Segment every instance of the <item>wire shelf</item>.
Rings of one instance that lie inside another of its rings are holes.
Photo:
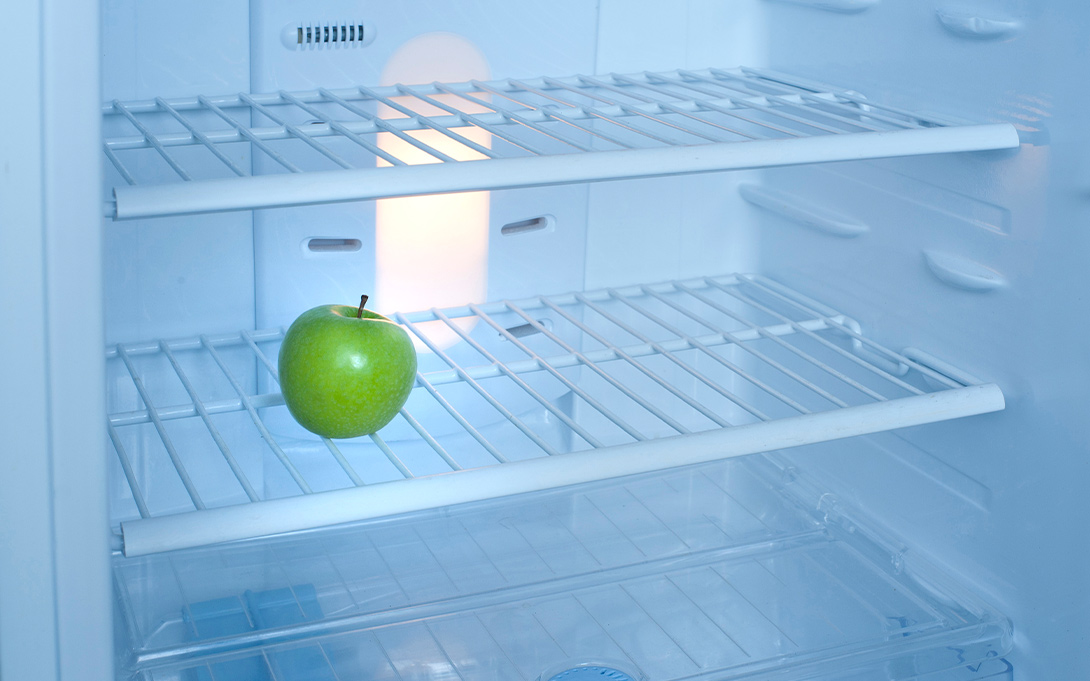
[[[276,386],[276,356],[283,329],[117,345],[107,351],[111,398],[108,432],[118,457],[116,515],[128,556],[297,530],[655,470],[944,420],[1003,409],[1002,392],[914,349],[898,354],[864,337],[857,322],[764,277],[735,275],[393,315],[420,341],[420,365],[415,388],[399,418],[375,435],[336,442],[310,435],[291,420]]]
[[[270,93],[106,103],[103,110],[107,183],[113,190],[107,215],[120,219],[323,203],[448,192],[519,187],[796,164],[1017,147],[1019,138],[1010,124],[975,124],[911,112],[871,101],[856,93],[764,70],[741,68],[531,79]]]

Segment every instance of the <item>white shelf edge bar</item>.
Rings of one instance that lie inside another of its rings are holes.
[[[107,104],[104,151],[116,185],[105,213],[117,220],[163,216],[331,203],[453,192],[488,190],[902,156],[1014,148],[1020,143],[1015,128],[1007,123],[964,122],[912,113],[839,89],[777,73],[745,68],[479,82],[235,95]],[[397,145],[415,149],[416,157],[398,157]],[[441,132],[442,144],[427,135]]]
[[[518,188],[582,182],[651,177],[841,161],[1012,148],[1019,145],[1016,129],[1008,124],[985,124],[968,126],[924,128],[783,139],[568,154],[382,168],[354,169],[232,178],[150,186],[116,186],[114,218],[118,220],[253,209],[311,205],[441,193]]]
[[[301,530],[611,478],[867,434],[1003,410],[1005,403],[1001,390],[995,384],[985,384],[736,427],[536,459],[433,476],[330,491],[315,495],[299,496],[121,523],[125,556],[135,556]]]

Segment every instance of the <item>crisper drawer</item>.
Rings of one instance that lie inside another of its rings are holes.
[[[949,586],[925,566],[902,560],[845,513],[826,514],[805,484],[763,457],[751,457],[435,510],[262,541],[115,560],[115,576],[129,636],[128,674],[147,680],[188,679],[282,680],[385,679],[522,680],[808,678],[910,679],[939,671],[942,679],[1005,678],[1006,666],[979,666],[1009,651],[1011,631],[1006,619]]]

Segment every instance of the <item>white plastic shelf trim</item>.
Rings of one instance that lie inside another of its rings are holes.
[[[115,100],[104,105],[106,176],[113,193],[106,214],[120,219],[323,203],[448,192],[505,188],[823,162],[1017,147],[1018,135],[1010,124],[975,124],[918,114],[873,102],[856,93],[763,70],[740,68],[499,81],[247,94],[122,103]]]
[[[305,433],[288,415],[276,385],[276,356],[283,329],[114,346],[107,351],[113,398],[108,431],[118,456],[116,517],[122,529],[125,554],[135,555],[297,530],[655,470],[933,422],[1003,409],[1003,393],[913,349],[898,354],[862,336],[856,322],[765,278],[739,275],[501,302],[394,316],[421,341],[420,370],[412,396],[398,419],[374,436],[334,442]]]

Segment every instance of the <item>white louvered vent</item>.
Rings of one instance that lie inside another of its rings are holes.
[[[375,40],[375,31],[373,25],[360,21],[354,22],[327,22],[313,23],[301,22],[285,26],[281,33],[281,40],[286,48],[292,50],[325,49],[344,47],[361,47],[369,44]]]

